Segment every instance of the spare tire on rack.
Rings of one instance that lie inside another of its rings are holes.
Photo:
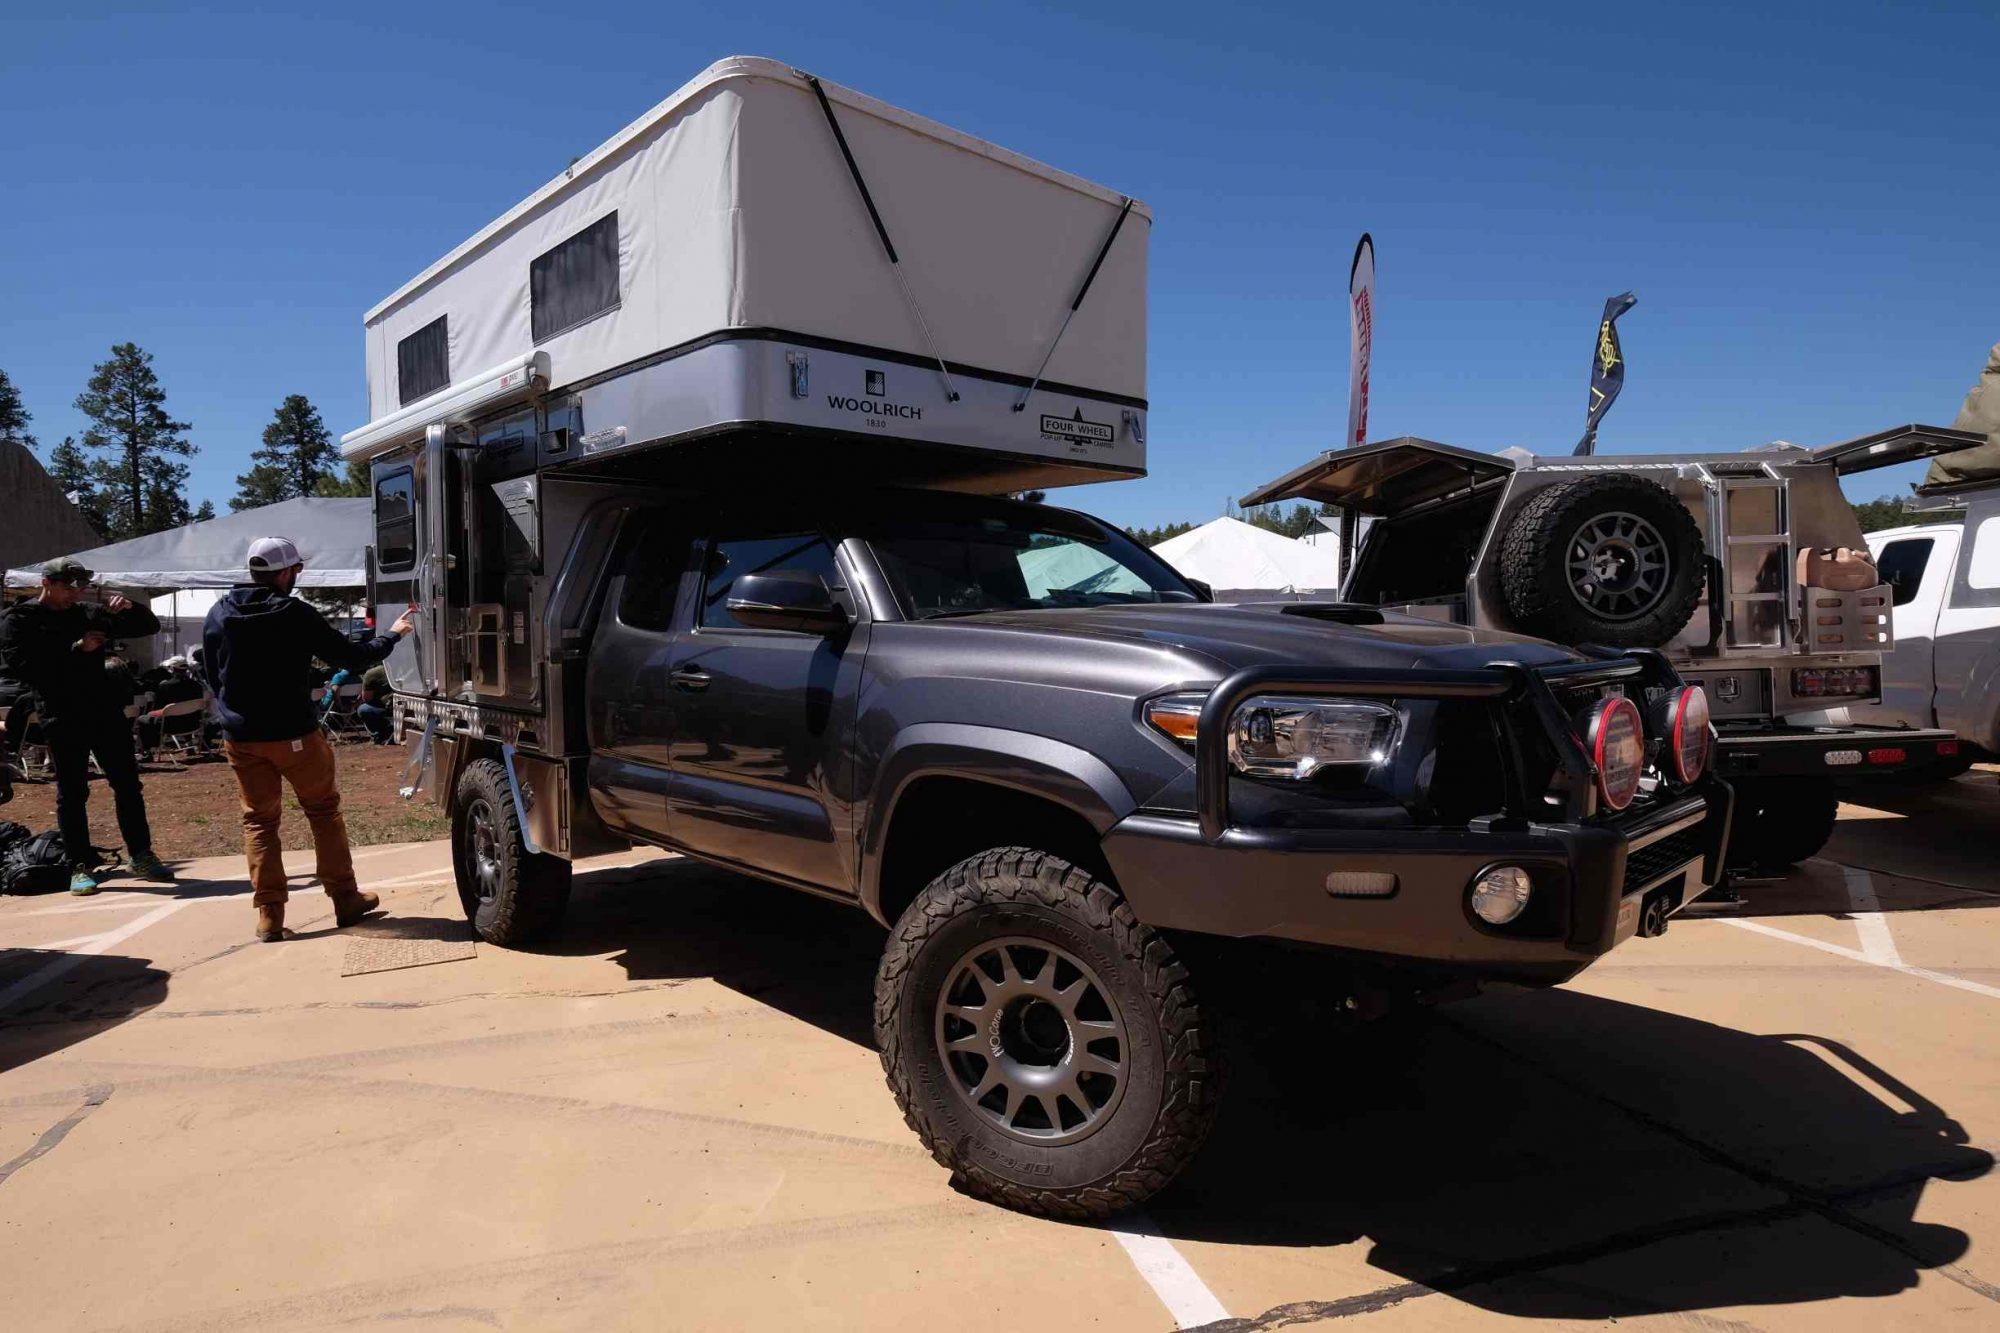
[[[1532,495],[1511,521],[1500,546],[1500,587],[1508,610],[1518,629],[1559,642],[1649,648],[1665,643],[1686,624],[1701,596],[1705,565],[1702,534],[1686,507],[1659,483],[1626,474],[1599,474],[1550,486]]]

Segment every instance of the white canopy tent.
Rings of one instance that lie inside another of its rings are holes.
[[[366,549],[371,539],[371,502],[365,498],[301,498],[236,513],[88,550],[67,553],[95,572],[97,584],[132,594],[151,596],[187,589],[224,589],[247,580],[246,557],[251,540],[264,536],[286,536],[296,544],[307,564],[299,583],[306,587],[360,587],[366,583]],[[6,571],[9,588],[35,587],[40,581],[39,565]]]
[[[1337,595],[1340,582],[1337,550],[1301,542],[1229,517],[1219,518],[1154,547],[1154,552],[1186,576],[1207,583],[1220,601],[1239,601],[1277,594]]]

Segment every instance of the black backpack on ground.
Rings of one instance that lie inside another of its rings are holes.
[[[59,833],[54,830],[6,841],[6,832],[22,826],[12,824],[0,826],[0,894],[36,894],[66,890],[70,882],[71,872]]]

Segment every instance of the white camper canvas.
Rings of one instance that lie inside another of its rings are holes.
[[[373,422],[408,417],[413,401],[448,400],[455,387],[533,354],[549,389],[562,390],[728,331],[773,330],[897,357],[897,382],[871,397],[869,380],[823,386],[897,412],[914,403],[922,428],[889,427],[908,438],[952,438],[954,421],[943,386],[923,380],[934,353],[968,376],[988,375],[1016,398],[1038,371],[1050,390],[1018,414],[1041,440],[1073,454],[1104,446],[1122,422],[1104,404],[1144,407],[1147,209],[1123,196],[828,82],[821,84],[900,259],[907,299],[807,76],[775,61],[737,57],[717,63],[545,187],[399,289],[366,315],[368,391]],[[567,327],[550,328],[545,308],[539,339],[531,272],[537,260],[597,225],[616,230],[617,302]],[[405,341],[443,319],[446,376],[401,384]],[[349,457],[380,452],[382,431],[349,436]],[[1063,328],[1072,303],[1102,250],[1087,298]],[[1142,447],[1144,422],[1128,417],[1121,426]],[[967,418],[983,405],[965,394]]]

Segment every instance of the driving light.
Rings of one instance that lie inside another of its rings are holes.
[[[1470,898],[1471,909],[1480,919],[1490,925],[1503,926],[1517,918],[1525,908],[1532,892],[1532,882],[1528,872],[1519,867],[1502,865],[1486,870],[1473,883]]]
[[[1615,810],[1622,810],[1630,804],[1637,792],[1644,763],[1645,743],[1642,722],[1636,705],[1628,698],[1616,696],[1600,700],[1588,713],[1580,733],[1595,769],[1598,791],[1605,804]]]
[[[1401,715],[1392,707],[1363,701],[1282,696],[1255,696],[1236,709],[1228,731],[1228,754],[1234,768],[1250,776],[1305,780],[1324,768],[1343,766],[1368,767],[1384,763],[1395,745]]]
[[[1695,782],[1705,770],[1711,747],[1710,714],[1705,690],[1699,686],[1685,686],[1668,693],[1656,706],[1656,732],[1663,733],[1666,739],[1663,758],[1670,774],[1676,782],[1686,784]]]

